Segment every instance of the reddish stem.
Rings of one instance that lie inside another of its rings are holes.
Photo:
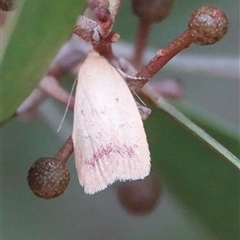
[[[62,147],[55,156],[56,159],[60,161],[64,164],[65,164],[73,152],[74,150],[73,143],[71,135],[67,140]]]
[[[150,31],[151,23],[149,22],[144,21],[140,21],[140,22],[137,33],[136,37],[135,48],[134,54],[132,60],[132,64],[137,68],[139,68],[141,65],[143,53],[147,45],[149,32]]]
[[[52,76],[48,75],[47,74],[40,82],[38,88],[42,90],[45,93],[54,98],[58,101],[66,106],[67,106],[69,100],[70,98],[70,101],[69,108],[72,109],[74,108],[74,98],[71,96],[70,96],[69,92],[62,88],[59,84],[58,80]]]
[[[155,56],[146,66],[139,70],[136,76],[139,77],[139,76],[149,78],[153,77],[160,69],[176,55],[182,50],[190,46],[190,45],[193,41],[193,39],[189,30],[186,30],[165,48],[164,49],[160,49]]]

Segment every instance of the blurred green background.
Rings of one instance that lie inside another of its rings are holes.
[[[71,173],[71,181],[63,196],[53,200],[44,200],[36,198],[29,190],[26,179],[28,170],[36,159],[45,156],[54,156],[64,142],[71,133],[72,127],[72,113],[69,112],[60,133],[56,133],[65,109],[54,101],[50,100],[43,105],[37,118],[30,122],[22,122],[16,119],[10,121],[1,128],[1,214],[2,218],[1,232],[3,240],[37,240],[43,239],[50,240],[83,239],[100,240],[145,239],[182,240],[239,239],[239,173],[237,169],[186,130],[175,121],[159,110],[152,107],[153,114],[145,124],[152,156],[152,170],[161,189],[157,207],[153,212],[143,216],[139,216],[128,213],[120,203],[116,193],[116,184],[99,193],[92,196],[85,195],[78,181],[72,156],[67,164]],[[166,66],[158,75],[159,79],[169,76],[179,76],[183,81],[187,89],[179,107],[190,117],[215,137],[230,150],[239,156],[239,81],[233,78],[219,77],[192,72],[175,70]],[[202,56],[239,57],[239,2],[236,0],[229,2],[221,0],[210,1],[192,0],[175,1],[170,17],[163,22],[153,27],[149,46],[156,48],[165,46],[186,28],[188,15],[194,10],[204,4],[210,4],[217,5],[225,11],[229,19],[230,27],[228,35],[221,41],[215,45],[206,47],[192,46],[183,53],[198,54]],[[59,20],[51,22],[53,27],[45,32],[62,37],[58,42],[55,38],[48,40],[43,38],[40,50],[47,52],[53,49],[50,55],[45,59],[43,53],[30,56],[29,68],[37,69],[32,83],[28,85],[30,90],[46,70],[46,62],[51,60],[58,48],[69,35],[78,13],[78,8],[69,6],[71,14],[64,29],[60,31],[58,23],[63,16],[64,4],[60,8],[59,13],[51,18]],[[131,13],[130,1],[124,0],[115,24],[114,30],[118,32],[123,40],[133,42],[136,30],[137,20]],[[15,63],[15,59],[27,58],[26,53],[19,46],[17,58],[13,52],[8,58],[13,62],[11,74],[21,75],[20,68],[29,69]],[[41,18],[35,18],[36,22],[41,21],[47,21],[47,6]],[[21,96],[29,95],[18,87]],[[30,35],[39,37],[33,28]],[[22,39],[18,40],[20,45],[28,35],[24,35]],[[3,82],[7,79],[5,74],[3,69]],[[53,41],[57,42],[56,46],[52,46]],[[25,80],[31,83],[31,78]]]

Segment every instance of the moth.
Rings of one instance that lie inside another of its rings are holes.
[[[125,81],[121,75],[105,58],[95,51],[92,50],[80,68],[79,73],[75,97],[74,116],[73,130],[72,137],[74,146],[75,162],[80,183],[84,188],[85,193],[92,194],[104,189],[109,185],[118,180],[121,181],[143,179],[150,173],[150,154],[147,140],[142,120],[135,101]]]

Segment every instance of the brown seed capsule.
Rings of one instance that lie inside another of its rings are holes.
[[[132,0],[132,7],[134,12],[141,20],[149,22],[159,22],[166,18],[171,10],[173,1],[171,0]]]
[[[227,32],[228,30],[228,20],[224,12],[219,9],[218,7],[209,5],[206,5],[194,11],[190,16],[188,22],[188,26],[192,36],[195,43],[201,45],[208,45],[213,44],[222,39]]]
[[[3,11],[10,11],[14,10],[13,5],[14,1],[12,0],[0,0],[0,9]]]
[[[142,215],[151,213],[156,207],[161,193],[161,186],[158,181],[151,175],[146,178],[142,180],[138,180],[130,182],[126,182],[119,184],[118,189],[118,196],[119,200],[122,205],[129,213],[137,215]]]
[[[30,188],[36,196],[37,196],[44,199],[50,199],[55,198],[59,196],[63,193],[67,186],[69,182],[70,178],[70,174],[66,166],[60,161],[54,158],[41,158],[35,161],[35,162],[30,169],[28,173],[28,183]]]

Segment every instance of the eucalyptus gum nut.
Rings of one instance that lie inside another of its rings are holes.
[[[8,11],[6,12],[11,11],[15,10],[13,4],[14,6],[14,1],[12,0],[0,0],[0,9],[3,11]]]
[[[148,22],[159,22],[161,21],[168,16],[172,7],[173,1],[171,0],[132,0],[132,7],[135,14],[142,20]]]
[[[228,20],[224,12],[217,7],[215,6],[210,5],[206,5],[194,11],[190,16],[188,22],[188,26],[194,42],[199,45],[210,45],[215,43],[220,40],[224,37],[228,30],[228,24],[229,26]]]
[[[125,210],[131,214],[138,215],[144,215],[149,214],[154,211],[158,205],[162,189],[161,188],[161,184],[158,179],[157,179],[152,175],[151,175],[146,178],[142,180],[138,180],[129,182],[120,183],[117,188],[118,198],[122,206]]]
[[[28,178],[27,176],[29,186],[33,193],[37,196],[44,199],[50,199],[55,198],[61,195],[65,190],[69,182],[70,178],[70,174],[66,166],[60,161],[54,158],[41,158],[35,161],[35,162],[30,169],[28,173]]]

